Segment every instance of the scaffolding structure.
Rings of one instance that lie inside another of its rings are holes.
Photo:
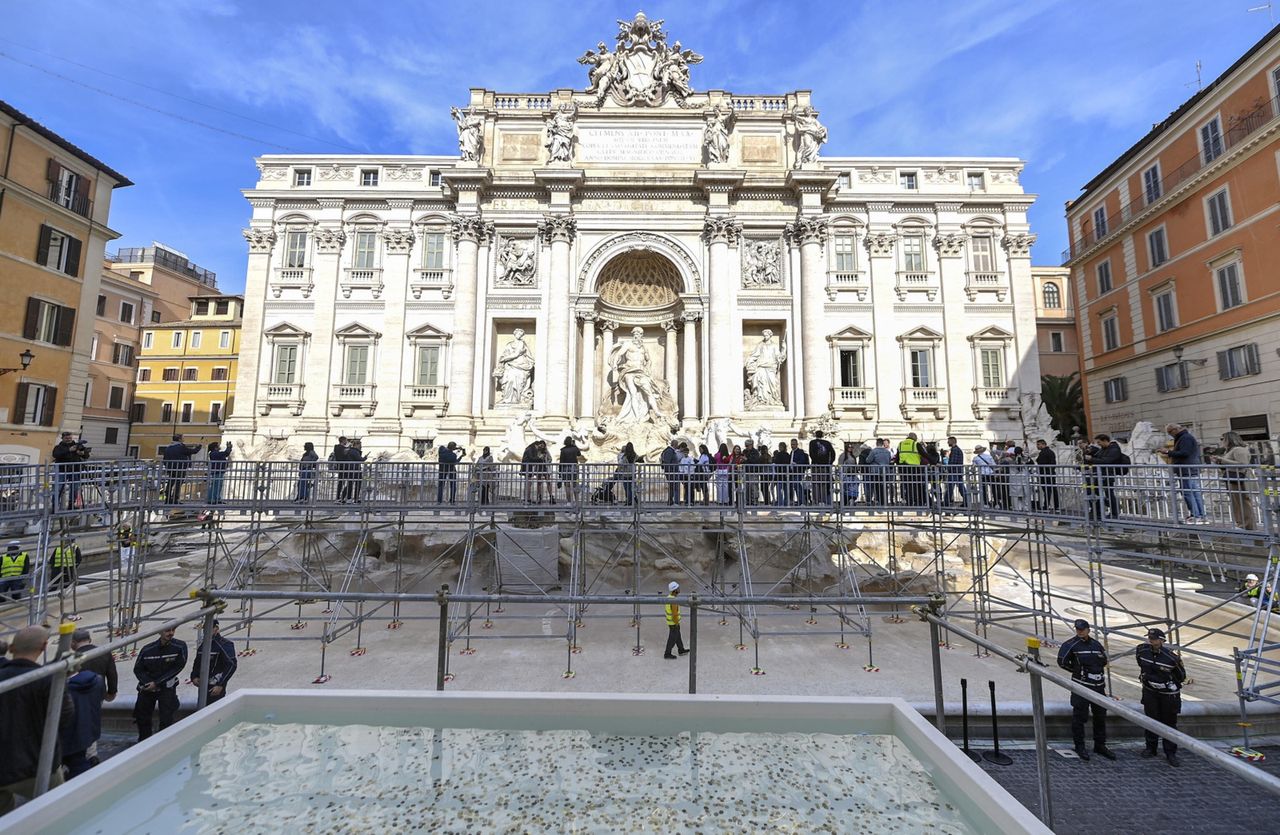
[[[777,616],[808,607],[805,635],[829,635],[841,649],[860,638],[872,670],[875,617],[894,622],[910,616],[891,600],[904,595],[943,592],[946,616],[987,640],[996,629],[1052,644],[1076,616],[1094,623],[1114,659],[1159,625],[1181,651],[1236,669],[1242,713],[1250,701],[1280,702],[1280,626],[1271,589],[1280,584],[1280,478],[1274,468],[1199,468],[1194,477],[1208,512],[1193,525],[1180,517],[1189,478],[1166,467],[1134,467],[1110,473],[1076,467],[1018,467],[987,474],[971,468],[846,468],[792,472],[771,467],[745,468],[720,479],[646,464],[545,466],[381,462],[352,465],[234,462],[220,469],[115,461],[65,473],[41,466],[0,471],[0,520],[34,557],[24,599],[0,604],[0,625],[5,631],[52,618],[71,619],[121,638],[170,613],[201,588],[290,593],[289,600],[242,598],[226,631],[240,633],[244,655],[266,640],[319,640],[319,684],[328,680],[324,654],[339,640],[361,655],[365,628],[396,629],[411,618],[394,595],[429,593],[443,583],[462,596],[519,591],[530,603],[568,593],[575,602],[554,604],[564,628],[548,636],[492,603],[456,604],[443,624],[449,645],[468,655],[480,639],[549,637],[565,643],[569,677],[585,618],[624,619],[636,632],[635,654],[644,652],[639,627],[653,607],[591,607],[592,597],[654,594],[672,578],[700,596],[704,613],[739,626],[739,648],[754,650],[752,671],[762,671],[761,641],[786,632]],[[88,554],[72,578],[62,577],[47,556],[76,539]],[[327,603],[316,630],[309,595],[363,592],[391,596],[377,601],[346,598]],[[1154,611],[1135,605],[1127,590],[1142,586],[1164,600]],[[254,634],[255,624],[288,623],[287,636]],[[951,487],[965,485],[973,501],[949,505]],[[1258,574],[1257,590],[1235,588],[1246,574]],[[156,576],[179,576],[162,593]]]

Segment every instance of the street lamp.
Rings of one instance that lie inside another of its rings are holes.
[[[20,363],[20,367],[0,368],[0,376],[17,371],[27,371],[35,356],[28,348],[19,354]]]

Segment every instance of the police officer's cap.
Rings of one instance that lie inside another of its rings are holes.
[[[1147,638],[1152,639],[1165,639],[1165,633],[1161,630],[1157,628],[1153,628],[1149,630]]]
[[[1076,631],[1091,629],[1091,627],[1088,621],[1084,619],[1076,619],[1073,624]]]

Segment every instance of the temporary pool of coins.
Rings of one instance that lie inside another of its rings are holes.
[[[113,831],[175,831],[211,833],[296,832],[672,832],[973,832],[960,811],[941,794],[920,762],[892,735],[851,734],[683,733],[666,736],[623,735],[576,730],[531,731],[343,725],[241,723],[207,743],[178,769],[176,791],[147,791],[147,804],[159,804],[143,826]]]

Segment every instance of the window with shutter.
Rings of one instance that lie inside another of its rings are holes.
[[[66,274],[76,278],[79,274],[79,266],[82,247],[81,241],[75,238],[70,237],[66,237],[66,254],[62,269]]]
[[[20,382],[17,387],[14,414],[14,423],[21,425],[27,422],[25,419],[26,409],[31,384]]]
[[[57,329],[54,344],[62,346],[71,346],[74,334],[75,309],[66,307],[57,307]]]
[[[1245,348],[1246,370],[1249,375],[1258,374],[1261,372],[1260,365],[1260,357],[1257,343],[1251,343],[1243,347]]]
[[[39,423],[43,426],[54,426],[55,409],[57,396],[57,389],[46,385],[43,389],[44,396]]]
[[[27,304],[27,309],[23,333],[24,338],[31,340],[37,339],[37,336],[42,304],[40,300],[33,298],[29,298]]]
[[[46,225],[41,225],[39,234],[36,258],[37,263],[43,265],[48,265],[49,256],[54,230],[50,227]]]

